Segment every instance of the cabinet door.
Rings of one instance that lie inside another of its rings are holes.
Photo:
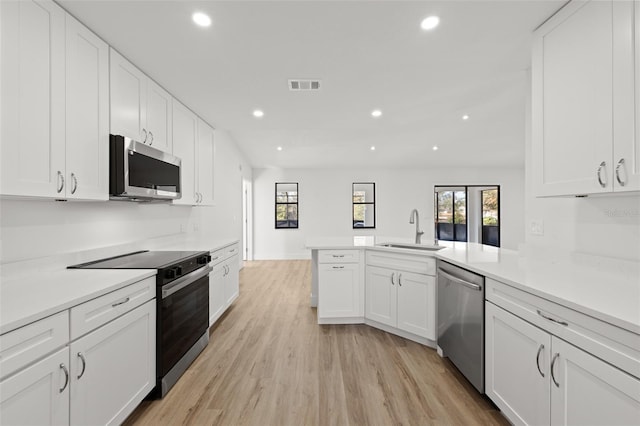
[[[548,425],[550,421],[550,375],[548,366],[550,361],[551,335],[489,302],[485,302],[485,390],[487,395],[505,414],[510,421],[517,425]]]
[[[612,191],[612,144],[613,140],[612,71],[612,1],[571,2],[537,30],[534,35],[532,73],[533,94],[532,127],[534,190],[537,196],[556,195],[569,195]],[[598,169],[600,174],[601,185],[598,179]]]
[[[140,142],[147,142],[148,134],[146,128],[146,91],[147,77],[131,63],[114,50],[110,48],[110,86],[111,118],[110,133],[128,137]]]
[[[173,153],[172,140],[172,96],[161,87],[150,79],[147,79],[147,91],[146,128],[149,133],[147,141],[149,145],[166,152]]]
[[[108,200],[108,175],[109,159],[108,155],[109,137],[109,55],[108,45],[68,14],[66,20],[66,177],[67,184],[66,198],[102,200]]]
[[[0,382],[0,424],[5,425],[69,425],[69,379],[62,366],[68,370],[69,354],[69,349],[65,347],[44,359]]]
[[[195,184],[196,174],[195,149],[197,130],[197,116],[174,98],[173,100],[173,154],[181,158],[181,189],[182,195],[181,199],[172,201],[174,204],[193,205],[197,202]]]
[[[318,264],[318,271],[319,288],[318,315],[319,318],[332,318],[363,317],[364,313],[361,309],[362,301],[364,295],[361,288],[360,265],[356,263],[349,264]]]
[[[222,263],[215,266],[209,276],[209,326],[213,325],[222,314],[224,312],[226,299],[225,298],[225,278],[226,270],[225,265]]]
[[[1,116],[0,129],[0,192],[5,195],[55,197],[64,192],[63,183],[65,166],[65,12],[52,1],[25,1],[0,1],[0,103]]]
[[[551,418],[551,425],[628,425],[637,424],[640,420],[640,379],[631,376],[578,348],[553,336],[552,349],[553,357],[559,354],[552,367],[551,402],[552,409]]]
[[[409,332],[432,340],[436,340],[435,331],[436,312],[435,309],[435,278],[431,276],[406,272],[399,272],[397,283],[397,327],[401,329]]]
[[[214,205],[214,187],[213,182],[214,176],[213,172],[215,147],[214,142],[214,130],[206,123],[198,118],[198,146],[197,155],[198,161],[197,168],[198,172],[197,181],[197,187],[201,197],[200,205]]]
[[[635,1],[621,1],[613,2],[614,26],[614,113],[614,132],[613,177],[614,191],[640,191],[640,1]]]
[[[156,302],[154,298],[145,304],[110,322],[71,344],[71,424],[120,424],[155,386],[156,314]]]
[[[380,323],[395,327],[397,322],[397,294],[396,287],[397,273],[393,270],[379,267],[367,266],[365,283],[366,287],[365,295],[366,293],[365,314],[366,318],[376,321]]]
[[[227,267],[227,273],[225,279],[225,306],[228,306],[236,300],[239,295],[239,257],[237,254],[230,257],[225,263]]]

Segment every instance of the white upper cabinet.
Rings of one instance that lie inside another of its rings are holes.
[[[108,152],[109,140],[109,112],[108,108],[109,90],[109,68],[108,45],[68,14],[66,20],[66,194],[66,198],[108,200],[109,182],[109,156]]]
[[[214,134],[214,129],[202,120],[198,118],[198,143],[196,151],[197,159],[197,185],[196,192],[199,199],[199,205],[214,205],[214,175],[213,171],[214,167],[215,145]]]
[[[173,102],[173,154],[181,159],[181,198],[173,201],[174,204],[187,205],[196,205],[198,199],[195,186],[196,178],[196,169],[195,154],[197,131],[197,124],[198,120],[196,115],[183,105],[174,99]]]
[[[110,64],[111,74],[111,133],[131,138],[157,148],[166,152],[172,152],[172,96],[159,86],[115,50],[110,49],[111,60]]]
[[[614,175],[612,180],[614,191],[627,191],[640,190],[640,1],[626,1],[614,2],[613,6],[614,32],[613,36],[614,44],[614,62],[613,66],[614,80],[614,134],[613,161],[612,166]]]
[[[2,90],[2,138],[0,143],[2,168],[1,191],[2,195],[69,199],[104,200],[108,198],[108,46],[52,1],[0,2],[2,30]]]
[[[634,2],[575,1],[568,4],[534,33],[532,80],[533,91],[532,123],[534,190],[537,196],[576,195],[638,189],[638,145],[637,134],[638,110],[636,104],[638,72],[634,65]]]
[[[52,1],[27,1],[0,1],[0,29],[1,121],[0,125],[1,137],[0,147],[1,167],[0,192],[4,195],[46,197],[60,196],[57,190],[61,188],[65,172],[65,12]]]

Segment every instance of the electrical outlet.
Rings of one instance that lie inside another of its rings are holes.
[[[544,228],[543,221],[541,220],[532,220],[530,223],[530,234],[540,236],[544,235]]]

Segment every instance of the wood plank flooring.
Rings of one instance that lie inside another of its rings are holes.
[[[240,275],[240,297],[212,329],[208,346],[163,400],[143,402],[124,424],[132,425],[443,425],[509,424],[488,400],[477,393],[448,361],[440,358],[434,350],[365,325],[317,325],[316,310],[309,306],[311,275],[311,261],[296,260],[292,261],[248,261]]]

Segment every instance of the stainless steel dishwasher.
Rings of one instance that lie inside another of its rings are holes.
[[[484,394],[484,277],[446,262],[437,260],[437,299],[438,333],[437,342],[439,353],[448,358],[480,393]]]

